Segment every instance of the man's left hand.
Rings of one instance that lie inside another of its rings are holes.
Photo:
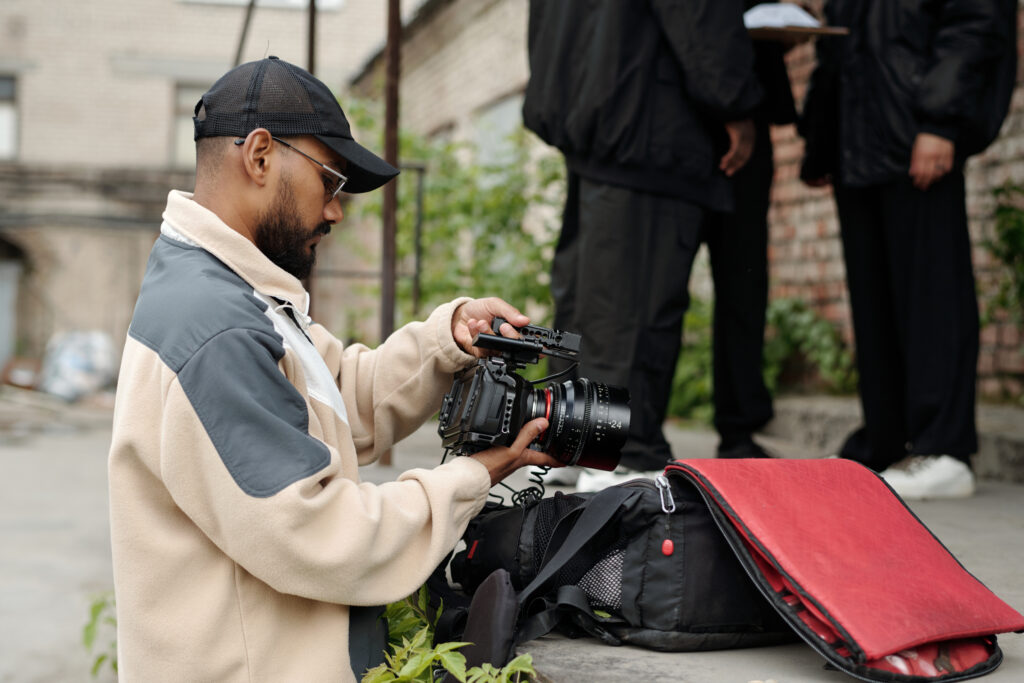
[[[509,321],[499,329],[502,336],[518,339],[519,335],[515,328],[529,324],[529,318],[520,312],[516,308],[499,298],[492,297],[469,301],[462,304],[457,308],[452,318],[452,332],[454,340],[465,352],[478,358],[491,354],[487,351],[473,346],[473,340],[477,334],[492,332],[491,327],[492,320],[497,316]]]
[[[951,140],[932,134],[923,132],[918,134],[913,145],[909,173],[916,188],[920,190],[925,190],[951,170],[954,162],[954,144]]]

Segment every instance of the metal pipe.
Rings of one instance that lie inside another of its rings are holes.
[[[243,51],[250,24],[256,2],[256,0],[249,0],[245,14],[242,29],[237,48],[234,63],[234,67],[240,65]]]
[[[401,26],[400,0],[388,0],[388,15],[386,57],[385,100],[385,160],[395,167],[399,167],[398,156],[399,86],[400,66]],[[381,341],[385,340],[394,330],[395,320],[395,301],[397,184],[393,180],[384,186],[382,213],[383,224],[382,247],[381,320]]]
[[[398,156],[399,84],[401,37],[401,23],[400,0],[388,0],[385,93],[385,160],[395,167],[399,167]],[[380,329],[382,342],[388,338],[394,330],[395,322],[397,201],[397,182],[393,180],[384,186],[382,210],[382,263]],[[382,465],[391,465],[393,453],[389,450],[381,454],[380,461]]]
[[[308,25],[308,41],[307,46],[308,50],[307,59],[307,71],[311,74],[315,75],[316,30],[317,13],[316,0],[309,0]]]

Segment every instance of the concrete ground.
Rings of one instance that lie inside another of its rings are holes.
[[[110,437],[108,404],[69,407],[33,393],[0,390],[0,557],[0,683],[37,683],[114,680],[107,670],[94,680],[88,671],[96,654],[87,653],[80,640],[92,596],[112,588],[106,484],[106,454]],[[612,648],[590,640],[571,641],[553,635],[525,644],[542,676],[555,683],[640,681],[727,682],[773,681],[787,683],[854,680],[842,674],[822,669],[824,660],[806,645],[701,653],[661,653],[630,647]],[[1020,612],[1024,606],[1024,485],[984,480],[974,498],[958,501],[916,503],[914,511],[973,574]],[[440,460],[439,440],[429,425],[395,448],[393,466],[364,468],[367,481],[386,481],[409,467],[432,466]],[[670,425],[668,430],[677,458],[711,457],[717,440],[711,431]],[[1001,668],[984,680],[1009,683],[1024,680],[1024,635],[1008,634],[999,638],[1006,658]],[[763,437],[763,443],[784,457],[817,457],[824,454],[793,439]],[[103,636],[98,643],[101,650],[110,639]]]

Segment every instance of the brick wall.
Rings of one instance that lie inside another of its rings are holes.
[[[804,147],[793,126],[780,126],[773,130],[776,170],[772,204],[769,216],[771,297],[798,297],[813,304],[818,311],[841,330],[845,339],[852,343],[852,330],[835,206],[830,189],[813,189],[802,184],[797,177]],[[996,286],[996,281],[1006,273],[1005,266],[993,258],[983,243],[993,236],[995,202],[990,191],[1008,181],[1024,182],[1024,91],[1021,87],[1022,79],[1018,74],[1018,88],[1014,94],[1009,114],[998,139],[983,153],[969,160],[966,171],[969,223],[980,303],[984,309]],[[982,329],[979,363],[979,393],[990,400],[1020,397],[1024,388],[1024,353],[1021,346],[1022,328],[1002,313]],[[802,104],[808,78],[814,66],[813,46],[807,45],[793,50],[787,60],[797,102]],[[1022,54],[1023,34],[1018,42],[1018,54]]]

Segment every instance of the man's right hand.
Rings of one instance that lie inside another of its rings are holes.
[[[468,456],[473,458],[485,465],[490,473],[492,487],[520,468],[526,466],[560,467],[565,464],[548,455],[528,448],[548,427],[548,421],[544,418],[537,418],[525,424],[512,444],[507,447],[493,447]]]
[[[746,119],[739,121],[732,121],[724,124],[730,141],[730,146],[725,155],[721,158],[719,167],[727,176],[731,177],[743,167],[751,157],[756,139],[756,132],[752,119]]]

